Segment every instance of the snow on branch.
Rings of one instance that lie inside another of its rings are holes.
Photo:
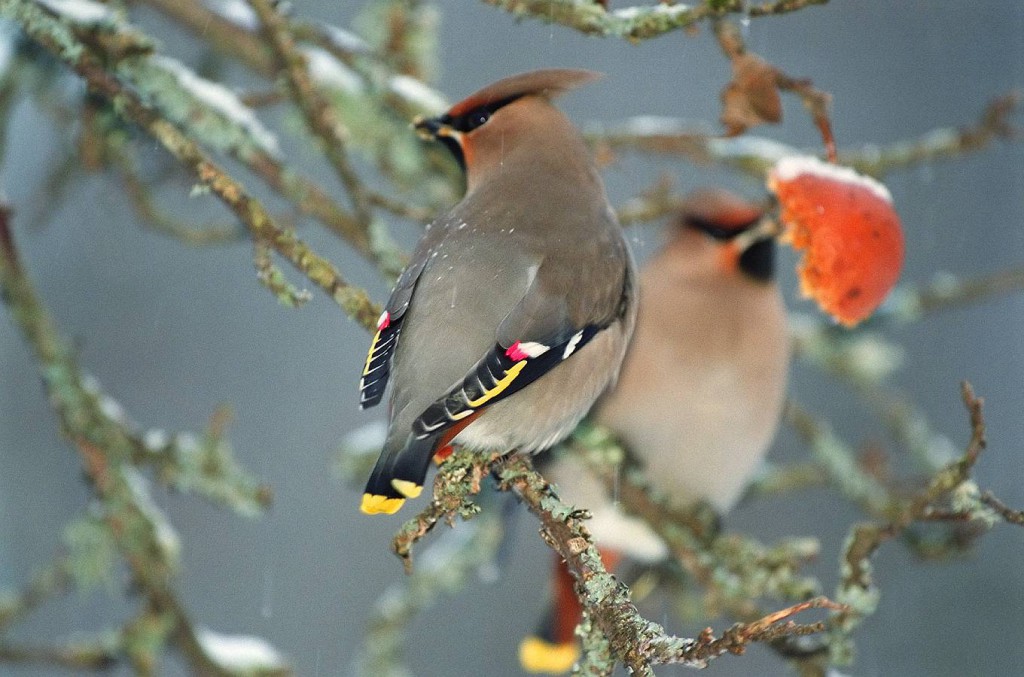
[[[721,0],[700,2],[696,4],[664,3],[608,9],[607,3],[590,0],[484,0],[485,3],[505,10],[520,18],[530,17],[549,23],[557,23],[589,35],[624,38],[634,42],[659,36],[675,30],[685,29],[703,21],[735,14],[751,18],[756,18],[793,12],[812,5],[826,4],[828,0],[784,0],[755,4],[742,0]]]

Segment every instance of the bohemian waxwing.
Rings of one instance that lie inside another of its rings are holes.
[[[535,452],[551,446],[569,434],[617,374],[635,322],[635,270],[630,253],[582,137],[551,101],[556,96],[598,77],[590,71],[551,69],[510,76],[478,91],[439,117],[414,122],[419,134],[443,142],[466,171],[467,189],[462,201],[426,228],[409,264],[400,277],[379,320],[360,384],[362,408],[377,405],[391,376],[388,436],[362,498],[362,512],[391,514],[420,493],[431,459],[453,443],[478,450]]]
[[[760,238],[754,229],[762,215],[760,209],[723,190],[701,190],[690,195],[662,250],[646,263],[640,275],[640,308],[635,335],[616,387],[598,402],[592,418],[613,430],[636,460],[643,464],[650,484],[681,506],[704,500],[723,513],[733,506],[773,440],[783,405],[789,358],[785,309],[773,276],[774,240]],[[607,564],[617,562],[621,554],[638,561],[655,561],[667,555],[665,545],[645,523],[620,512],[604,487],[577,459],[564,455],[543,471],[565,501],[594,513],[588,526]],[[537,636],[528,637],[520,647],[521,662],[531,672],[567,672],[579,654],[573,634],[580,612],[570,579],[557,560],[552,606]]]

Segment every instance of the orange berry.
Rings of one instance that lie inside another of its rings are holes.
[[[884,185],[849,168],[825,163],[814,157],[793,157],[783,158],[769,171],[767,186],[777,197],[781,206],[781,219],[784,229],[781,239],[805,254],[798,267],[802,295],[815,300],[822,309],[843,325],[851,327],[865,319],[880,305],[899,277],[904,255],[904,242],[899,218],[892,205],[891,195]]]

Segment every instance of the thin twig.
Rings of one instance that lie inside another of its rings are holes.
[[[983,400],[976,396],[970,384],[964,381],[961,385],[962,398],[968,411],[971,434],[962,457],[948,464],[934,475],[926,487],[890,511],[893,517],[882,523],[861,523],[854,526],[847,538],[842,557],[844,576],[838,587],[836,598],[847,605],[847,609],[837,613],[830,619],[833,661],[849,661],[849,633],[877,608],[879,594],[873,580],[871,558],[883,543],[901,535],[916,521],[945,520],[951,514],[940,506],[942,501],[969,502],[973,503],[970,509],[958,511],[970,515],[970,519],[985,520],[990,505],[976,494],[976,488],[970,478],[971,472],[986,444],[986,428],[983,412]],[[1011,515],[1010,523],[1016,523]]]
[[[93,671],[110,670],[123,658],[117,645],[112,646],[105,636],[95,641],[77,641],[61,646],[20,645],[4,643],[0,643],[0,663],[17,663],[42,665],[78,671],[86,670]]]
[[[270,45],[256,38],[255,34],[243,27],[214,12],[200,0],[136,0],[142,4],[150,6],[181,24],[192,27],[203,36],[204,42],[217,52],[239,58],[257,72],[265,76],[272,76],[276,71],[276,60]]]
[[[798,433],[810,447],[814,458],[827,474],[833,484],[847,497],[859,505],[870,515],[882,517],[889,515],[894,508],[893,499],[886,487],[856,464],[854,452],[831,429],[826,422],[819,420],[797,403],[789,400],[784,411],[784,418]]]
[[[367,622],[363,644],[357,664],[358,674],[364,677],[395,677],[406,674],[404,651],[408,627],[415,615],[434,604],[441,594],[453,594],[472,582],[474,573],[492,562],[504,535],[500,516],[493,513],[485,513],[445,535],[443,539],[430,545],[417,559],[417,566],[402,582],[392,585],[379,597]]]
[[[684,196],[675,194],[672,189],[672,179],[668,174],[660,176],[656,183],[625,203],[617,209],[618,221],[624,226],[657,220],[679,214],[686,203]]]
[[[188,245],[201,246],[224,244],[236,242],[245,236],[246,231],[235,223],[229,224],[213,224],[197,227],[185,224],[159,209],[151,192],[136,172],[132,162],[125,153],[118,153],[115,158],[124,191],[142,224],[155,232],[174,238]]]
[[[891,172],[907,169],[944,160],[955,159],[986,148],[996,140],[1017,141],[1024,137],[1021,127],[1013,124],[1011,118],[1019,112],[1023,93],[1015,90],[995,98],[987,104],[978,120],[971,125],[957,128],[950,127],[936,128],[916,138],[879,147],[875,146],[859,149],[850,149],[839,154],[839,162],[867,174],[879,177]]]
[[[29,583],[19,594],[0,596],[0,634],[15,621],[20,620],[47,600],[66,591],[73,580],[69,570],[70,566],[67,558],[61,557],[44,569],[35,573]]]
[[[641,469],[626,463],[608,464],[605,459],[627,457],[625,451],[608,431],[598,426],[584,424],[577,429],[570,440],[569,451],[582,460],[590,471],[603,480],[623,511],[644,520],[665,542],[672,556],[704,590],[704,606],[710,617],[726,612],[745,621],[764,615],[754,601],[765,596],[789,602],[807,599],[820,590],[815,579],[799,575],[800,566],[818,555],[818,545],[811,539],[791,539],[771,548],[738,534],[718,533],[718,517],[708,506],[699,503],[682,510],[654,489],[644,477]]]
[[[412,548],[442,520],[450,523],[457,517],[468,519],[480,510],[471,498],[480,492],[482,479],[487,475],[489,466],[497,459],[497,454],[478,454],[462,453],[448,460],[435,477],[431,503],[414,518],[406,522],[395,536],[392,543],[393,550],[402,560],[407,573],[412,571]]]
[[[264,242],[256,239],[253,243],[253,258],[258,280],[274,294],[282,305],[293,308],[301,307],[313,297],[307,289],[298,289],[288,281],[283,272],[273,263],[270,247]]]
[[[758,74],[768,82],[758,80],[757,87],[752,83],[743,83],[748,87],[754,87],[753,91],[743,91],[740,96],[746,105],[763,104],[767,96],[773,104],[770,119],[754,115],[757,122],[778,122],[781,118],[781,107],[778,100],[778,91],[787,91],[796,94],[802,101],[819,131],[824,145],[826,158],[833,163],[837,160],[836,146],[828,110],[831,100],[830,95],[814,87],[810,80],[793,78],[755,55],[748,52],[739,28],[732,21],[716,20],[714,24],[716,37],[723,52],[734,64],[754,65]],[[740,124],[730,135],[744,131],[752,120]]]
[[[828,480],[820,465],[809,463],[794,463],[777,466],[771,465],[749,484],[744,495],[745,500],[752,498],[763,498],[772,496],[788,494],[802,489],[828,486]]]
[[[305,57],[296,49],[295,40],[286,21],[269,0],[247,0],[256,13],[263,27],[264,35],[276,54],[279,68],[284,72],[292,98],[302,111],[309,129],[321,140],[325,154],[348,191],[358,221],[368,225],[372,218],[372,212],[362,183],[351,164],[346,149],[348,134],[334,110],[320,94],[313,84]]]
[[[995,511],[1008,523],[1020,526],[1024,526],[1024,510],[1016,510],[1008,506],[999,499],[990,491],[985,491],[980,498],[981,502]]]

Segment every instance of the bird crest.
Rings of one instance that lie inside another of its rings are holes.
[[[598,72],[580,69],[543,69],[510,76],[484,87],[453,106],[448,112],[449,116],[456,117],[495,102],[513,99],[528,95],[537,95],[550,99],[602,77]]]

